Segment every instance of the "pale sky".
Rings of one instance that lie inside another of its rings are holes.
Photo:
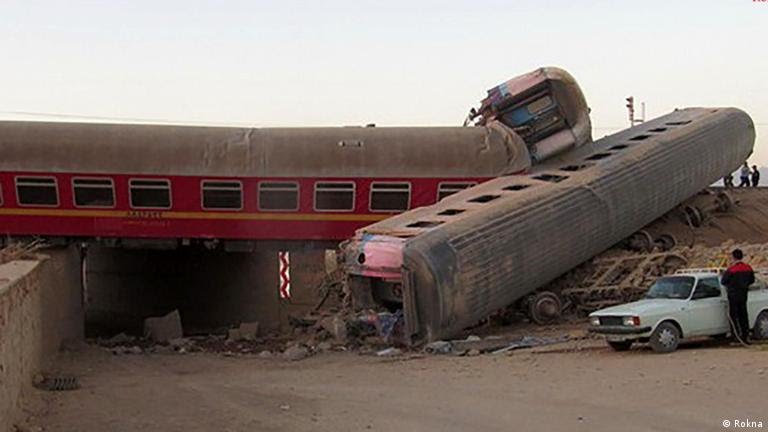
[[[470,107],[476,106],[487,90],[505,80],[544,65],[557,65],[570,71],[580,83],[591,107],[596,139],[627,125],[624,97],[647,102],[648,119],[685,106],[735,106],[747,111],[758,125],[758,142],[752,162],[768,166],[768,49],[768,3],[750,0],[532,1],[268,1],[137,0],[3,1],[0,10],[0,118],[31,118],[17,112],[66,114],[116,119],[148,119],[174,122],[265,126],[412,125],[459,125]]]

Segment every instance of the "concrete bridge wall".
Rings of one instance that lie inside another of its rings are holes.
[[[39,259],[15,261],[0,265],[0,431],[12,430],[12,425],[20,418],[25,397],[33,390],[32,381],[35,374],[42,372],[52,365],[63,341],[83,339],[83,308],[81,292],[79,266],[79,254],[74,247],[64,249],[48,250]]]

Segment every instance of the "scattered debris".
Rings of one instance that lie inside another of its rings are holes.
[[[347,322],[337,315],[322,318],[318,324],[332,336],[337,343],[346,343],[347,339]]]
[[[240,324],[239,329],[240,335],[242,339],[249,340],[254,340],[258,335],[260,326],[258,322],[245,322]]]
[[[73,376],[45,376],[38,373],[33,380],[33,385],[39,389],[49,391],[71,391],[81,388],[77,378]]]
[[[12,243],[3,248],[0,249],[0,264],[22,259],[29,259],[34,257],[35,252],[48,246],[46,244],[43,240],[37,239],[30,242],[26,242]]]
[[[238,341],[242,339],[241,336],[240,332],[238,328],[228,329],[227,341],[230,342],[234,342]]]
[[[109,350],[112,354],[117,355],[122,355],[131,354],[136,355],[145,353],[139,346],[123,346],[119,345],[111,348]]]
[[[309,356],[310,356],[310,352],[306,347],[299,345],[295,345],[288,348],[283,352],[282,357],[285,360],[292,361],[296,361],[301,360]]]
[[[490,352],[501,348],[506,347],[520,339],[519,336],[508,337],[498,336],[491,336],[483,339],[476,336],[461,340],[457,340],[451,341],[452,350],[454,354],[468,353],[469,351],[476,350],[480,353]]]
[[[231,342],[240,341],[242,340],[251,341],[255,340],[258,335],[259,331],[259,322],[247,322],[245,323],[241,323],[238,328],[228,330],[228,335],[227,340]]]
[[[437,341],[429,343],[430,344],[425,345],[424,350],[426,353],[433,354],[447,354],[451,353],[452,347],[451,342],[440,340],[442,341]]]
[[[550,345],[563,343],[572,339],[567,335],[558,337],[552,338],[543,338],[532,336],[525,336],[518,341],[514,342],[503,348],[493,351],[492,354],[499,354],[506,353],[515,349],[528,348]]]
[[[123,333],[119,333],[106,341],[105,340],[106,344],[113,345],[118,345],[130,343],[134,341],[136,337],[130,336],[126,335],[128,334]]]
[[[167,342],[173,339],[177,339],[183,337],[183,330],[180,315],[177,309],[162,317],[153,317],[145,319],[144,324],[144,333],[146,337],[156,342]]]
[[[354,330],[354,333],[357,337],[375,335],[382,339],[385,343],[397,338],[397,336],[402,334],[404,319],[402,309],[393,313],[388,311],[384,312],[369,311],[359,314],[350,324]]]
[[[392,347],[379,351],[375,354],[380,357],[391,357],[398,356],[402,354],[402,350],[398,348]]]
[[[476,336],[461,340],[445,341],[435,341],[424,346],[424,352],[431,354],[445,354],[475,356],[485,353],[498,354],[505,353],[516,349],[527,348],[563,343],[573,339],[568,335],[556,337],[516,336],[512,337],[492,336],[482,339]]]

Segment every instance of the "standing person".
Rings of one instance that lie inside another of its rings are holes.
[[[730,173],[723,178],[724,187],[727,188],[732,188],[734,187],[733,180],[733,175],[734,174]]]
[[[759,183],[760,177],[760,173],[756,165],[753,165],[751,179],[752,187],[757,187]]]
[[[750,169],[746,161],[745,161],[740,171],[740,181],[739,188],[744,187],[749,187],[750,185]]]
[[[731,324],[734,327],[732,333],[742,342],[749,344],[749,324],[747,306],[748,289],[755,281],[754,272],[751,266],[743,262],[743,252],[739,249],[734,249],[731,254],[732,260],[731,266],[722,275],[721,282],[727,289],[729,313]]]

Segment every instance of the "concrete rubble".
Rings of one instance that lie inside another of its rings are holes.
[[[259,333],[259,322],[246,322],[240,324],[239,327],[228,330],[228,335],[227,339],[230,341],[238,341],[243,340],[250,341],[255,340]]]
[[[319,321],[319,325],[332,336],[335,341],[339,343],[345,343],[347,340],[347,323],[341,317],[337,316],[331,316],[322,319]]]
[[[298,361],[310,356],[310,352],[308,348],[304,346],[300,345],[295,345],[287,348],[282,354],[282,359],[290,361]]]
[[[160,317],[153,317],[145,319],[144,324],[144,336],[156,342],[167,342],[173,339],[177,339],[183,337],[183,331],[180,314],[177,309],[164,316]]]
[[[375,354],[380,357],[392,357],[397,356],[402,354],[403,352],[402,350],[398,348],[390,347],[379,351]]]
[[[564,343],[570,341],[577,340],[569,335],[565,335],[554,337],[545,337],[527,336],[490,336],[483,339],[475,336],[471,336],[466,339],[446,341],[440,340],[425,345],[423,349],[425,353],[434,354],[438,355],[442,354],[474,356],[487,353],[494,354],[501,354],[518,349],[529,348]]]

